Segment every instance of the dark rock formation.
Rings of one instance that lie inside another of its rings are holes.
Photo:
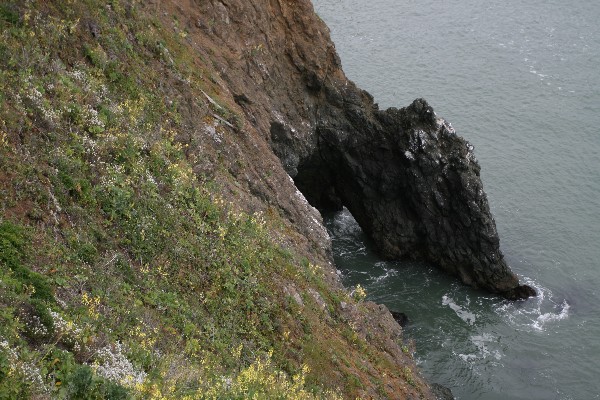
[[[513,289],[503,293],[504,297],[510,300],[514,300],[525,299],[529,297],[536,296],[536,291],[531,287],[527,285],[520,285]]]
[[[401,327],[405,327],[408,323],[409,320],[408,317],[405,313],[394,311],[390,311],[391,314],[394,319]]]
[[[431,386],[432,391],[438,400],[453,400],[455,399],[450,389],[442,385],[436,383],[432,383]]]
[[[383,256],[392,259],[414,259],[427,260],[456,275],[466,284],[517,299],[535,295],[535,291],[527,286],[519,286],[518,279],[505,262],[499,248],[499,239],[480,177],[480,168],[473,152],[473,146],[457,135],[449,123],[437,116],[424,99],[417,99],[407,108],[379,111],[369,94],[350,85],[340,88],[335,81],[322,83],[320,91],[323,98],[317,113],[317,124],[310,145],[294,142],[293,137],[284,125],[274,121],[271,127],[271,138],[274,149],[298,187],[312,205],[323,210],[337,209],[346,206]]]

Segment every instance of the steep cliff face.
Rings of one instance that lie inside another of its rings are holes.
[[[0,8],[0,398],[84,397],[113,398],[326,398],[436,398],[419,374],[402,330],[385,308],[343,289],[330,257],[330,241],[319,215],[292,180],[319,149],[321,110],[332,99],[325,82],[332,88],[350,87],[344,102],[355,99],[358,113],[368,97],[345,79],[326,29],[307,1],[131,1],[23,1],[2,1]],[[331,191],[332,202],[340,197]]]
[[[425,101],[419,100],[405,109],[380,111],[369,94],[359,89],[346,78],[326,28],[314,13],[310,2],[300,1],[291,3],[273,1],[242,4],[234,2],[203,3],[204,15],[219,15],[212,27],[198,15],[203,31],[214,34],[213,40],[228,47],[232,52],[221,72],[235,99],[260,134],[269,133],[268,141],[287,172],[310,203],[320,209],[338,209],[343,205],[348,208],[385,257],[427,260],[458,276],[464,283],[512,298],[523,298],[536,294],[530,287],[519,286],[518,279],[505,263],[499,248],[499,239],[479,175],[479,166],[469,143],[458,136],[447,122],[439,118]],[[303,226],[306,219],[292,216],[293,220]],[[283,209],[289,208],[284,200]]]
[[[470,147],[420,99],[405,109],[379,111],[371,96],[346,79],[327,30],[308,0],[275,0],[27,1],[0,3],[0,186],[1,190],[0,245],[0,347],[1,397],[78,396],[82,393],[119,398],[204,397],[244,398],[250,391],[272,397],[436,398],[419,373],[400,329],[387,309],[350,294],[342,286],[332,261],[330,240],[316,208],[336,209],[345,204],[387,257],[428,259],[461,277],[465,282],[513,297],[527,296],[501,258],[497,237]]]
[[[327,234],[320,223],[320,215],[306,201],[286,172],[290,170],[292,177],[299,159],[315,152],[317,141],[316,129],[320,96],[316,95],[327,75],[331,73],[344,79],[334,47],[330,40],[325,25],[318,19],[309,1],[264,1],[200,1],[168,2],[144,5],[148,9],[170,10],[164,17],[167,24],[175,16],[187,33],[187,43],[203,62],[210,59],[210,78],[214,84],[215,94],[235,116],[238,124],[234,127],[226,121],[216,121],[223,131],[236,131],[233,138],[224,135],[222,149],[227,148],[228,156],[223,158],[229,173],[243,186],[242,197],[248,192],[252,195],[245,204],[253,208],[264,208],[265,204],[277,207],[302,235],[301,241],[307,240],[313,244],[305,246],[323,260],[330,260]],[[206,162],[196,168],[200,175],[212,177],[216,172],[216,163]],[[277,147],[283,156],[279,159],[273,153],[272,147]],[[280,146],[281,141],[293,143],[291,147]],[[240,160],[248,161],[240,168]],[[204,147],[212,147],[213,143],[206,143]],[[252,198],[261,199],[257,203]]]

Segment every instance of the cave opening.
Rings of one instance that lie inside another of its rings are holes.
[[[298,173],[293,179],[296,186],[303,194],[309,203],[323,214],[342,210],[344,204],[338,193],[335,176],[328,167],[319,162],[315,163],[308,161],[298,167]]]

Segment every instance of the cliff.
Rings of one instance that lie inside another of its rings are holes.
[[[6,1],[0,4],[0,183],[1,204],[0,231],[0,397],[15,398],[249,398],[280,397],[291,398],[436,398],[419,374],[400,328],[385,307],[365,301],[359,290],[351,294],[342,287],[331,259],[330,241],[317,209],[348,207],[385,256],[425,258],[460,276],[466,282],[514,298],[528,295],[502,260],[495,229],[478,175],[479,168],[467,144],[421,100],[402,110],[379,111],[371,98],[346,78],[326,28],[308,0],[138,1]]]
[[[227,3],[225,8],[218,7],[221,19],[212,25],[202,22],[202,14],[197,15],[205,33],[214,34],[213,42],[229,48],[233,53],[226,60],[220,73],[233,97],[259,134],[269,132],[268,142],[297,187],[312,205],[322,210],[348,208],[385,257],[425,259],[456,275],[467,284],[501,294],[510,299],[525,298],[536,293],[529,287],[519,285],[517,278],[505,262],[499,248],[499,239],[479,175],[479,166],[469,143],[458,136],[447,122],[436,116],[432,108],[423,100],[415,101],[409,108],[380,111],[370,95],[358,88],[346,78],[326,27],[314,13],[310,2],[273,2],[269,5]],[[312,238],[310,220],[290,214],[290,219],[304,229],[303,235]],[[208,3],[203,9],[203,15],[212,15]],[[280,207],[290,209],[284,200]]]
[[[308,71],[321,71],[313,63],[336,58],[325,29],[308,2],[207,2],[60,1],[4,2],[0,3],[0,196],[0,398],[251,398],[434,398],[411,358],[411,346],[385,307],[365,302],[359,291],[352,295],[341,286],[330,258],[330,244],[319,213],[309,205],[270,148],[272,131],[298,126],[297,135],[313,135],[304,117],[309,114],[305,81],[321,79]]]

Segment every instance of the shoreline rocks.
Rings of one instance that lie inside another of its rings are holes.
[[[370,95],[352,85],[337,88],[335,80],[322,83],[315,134],[302,144],[293,139],[292,135],[275,122],[271,131],[272,147],[299,189],[311,204],[324,212],[347,207],[382,256],[389,259],[407,259],[428,261],[459,277],[465,284],[499,294],[513,300],[535,296],[535,290],[520,283],[505,261],[499,247],[499,238],[480,177],[480,168],[471,144],[458,135],[449,123],[436,115],[431,106],[423,99],[417,99],[406,108],[380,111]]]
[[[454,400],[455,398],[450,389],[442,385],[435,383],[434,383],[430,385],[430,386],[434,395],[435,395],[438,400]]]

